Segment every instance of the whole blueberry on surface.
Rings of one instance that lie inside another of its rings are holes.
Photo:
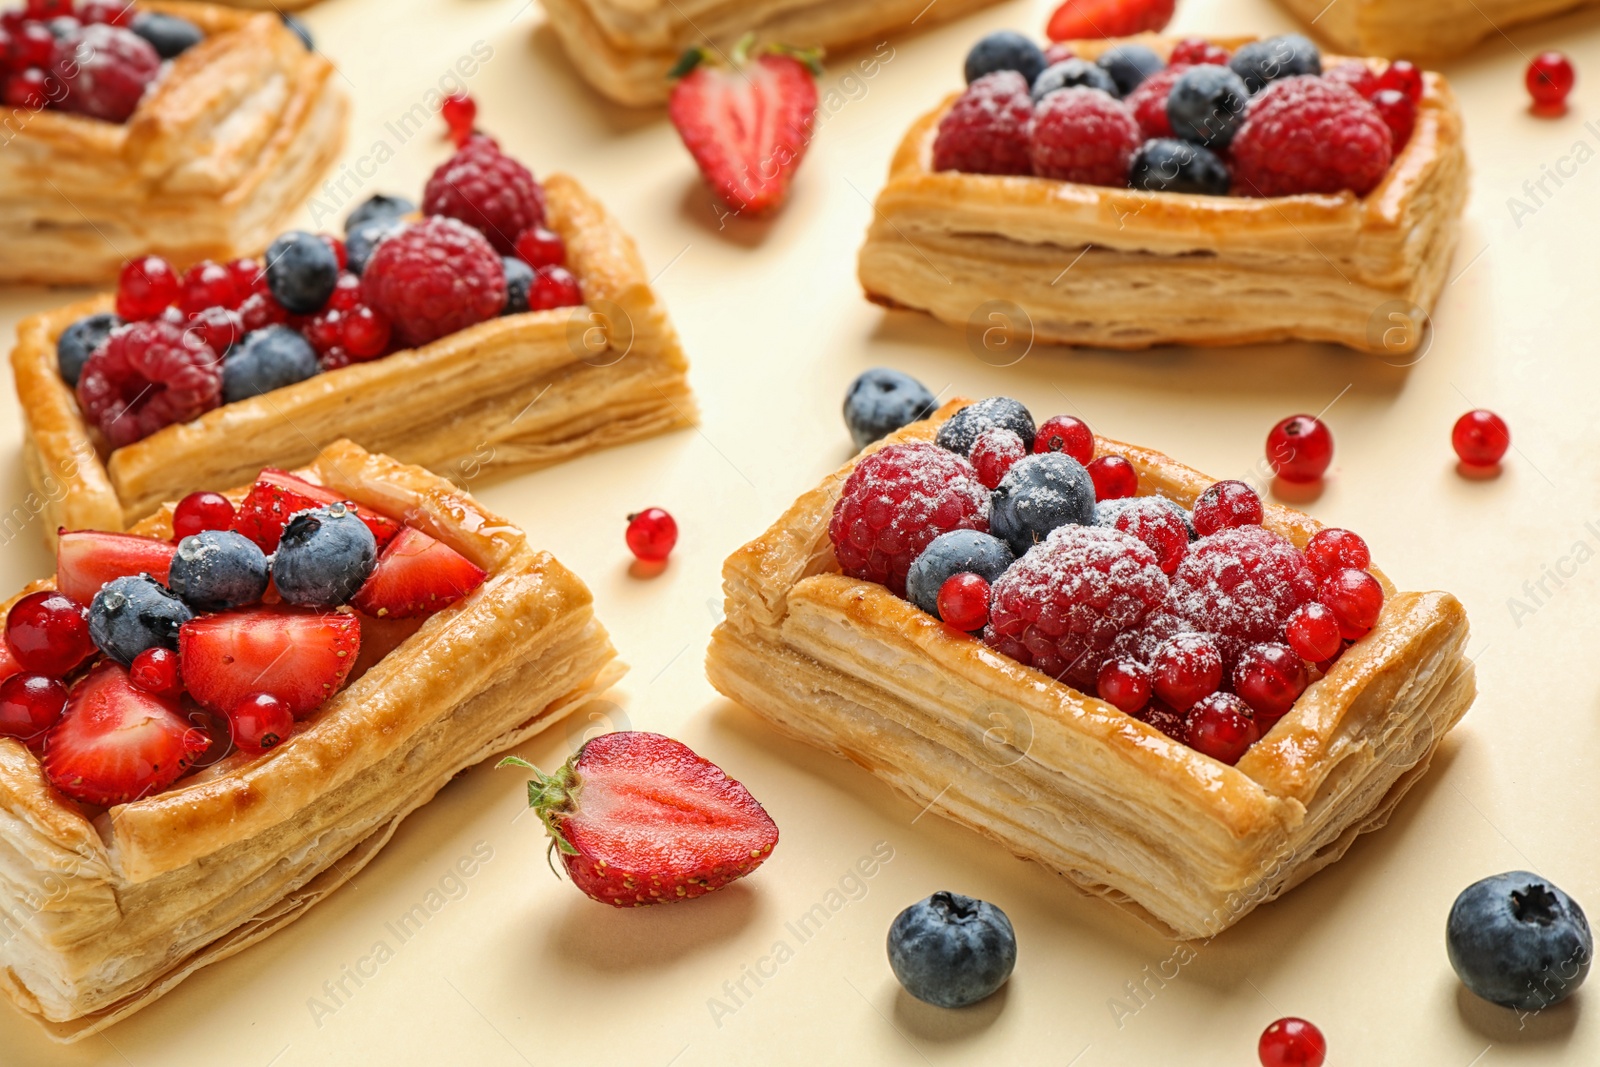
[[[1150,48],[1137,44],[1125,44],[1109,50],[1097,59],[1096,64],[1107,72],[1116,84],[1119,94],[1125,96],[1150,76],[1164,69],[1166,62]]]
[[[506,281],[506,300],[501,315],[508,315],[529,311],[528,296],[535,278],[535,272],[529,264],[517,257],[501,257]]]
[[[907,574],[907,599],[928,614],[938,617],[937,600],[940,588],[949,577],[959,573],[968,572],[976,574],[992,585],[1014,561],[1015,556],[1006,543],[991,535],[970,530],[954,530],[942,534],[935,538],[912,563]]]
[[[181,540],[171,562],[168,580],[171,590],[198,612],[215,612],[258,602],[266,590],[269,579],[268,561],[259,546],[239,533],[229,530],[205,530]]]
[[[147,575],[119,577],[105,584],[92,600],[89,613],[90,636],[100,651],[127,668],[139,653],[151,648],[160,647],[176,651],[179,628],[194,617],[191,609],[171,591]]]
[[[1015,967],[1017,946],[1013,927],[1004,912],[990,903],[943,890],[905,909],[896,917],[889,930],[887,946],[891,968],[904,989],[919,1000],[944,1008],[960,1008],[979,1002],[994,993],[1006,982]]]
[[[1033,418],[1024,404],[1008,397],[991,397],[971,404],[955,413],[940,427],[936,439],[937,445],[967,457],[978,437],[988,430],[998,428],[1009,429],[1020,437],[1026,446],[1031,448],[1037,434]]]
[[[1570,996],[1584,982],[1593,957],[1593,938],[1584,913],[1575,901],[1547,880],[1527,871],[1513,871],[1485,878],[1468,887],[1455,900],[1447,921],[1447,949],[1450,962],[1465,986],[1481,998],[1509,1008],[1533,1012],[1550,1006]]]
[[[76,386],[84,364],[92,352],[124,321],[112,312],[102,312],[80,318],[67,327],[58,338],[57,349],[58,366],[63,379],[70,385]]]
[[[193,22],[173,15],[149,11],[136,13],[130,27],[133,33],[145,39],[163,60],[174,58],[203,40],[204,34]]]
[[[1079,86],[1103,91],[1114,97],[1120,97],[1118,86],[1110,74],[1100,66],[1082,59],[1074,57],[1052,65],[1043,70],[1033,82],[1031,92],[1032,99],[1037,102],[1050,93],[1063,89]]]
[[[315,46],[313,37],[307,26],[299,19],[285,12],[280,12],[280,17],[283,25],[297,37],[308,51],[314,50]]]
[[[280,236],[269,246],[265,258],[267,283],[273,297],[289,312],[299,314],[313,314],[324,306],[333,292],[339,276],[339,264],[332,248],[322,237],[302,231],[291,231]]]
[[[316,352],[301,334],[284,325],[274,324],[249,333],[241,343],[230,350],[223,364],[223,400],[229,403],[255,396],[310,378],[321,371]]]
[[[1250,94],[1258,93],[1268,84],[1279,79],[1303,75],[1320,75],[1322,71],[1321,55],[1316,45],[1307,38],[1298,34],[1289,34],[1245,44],[1236,51],[1229,62],[1229,66],[1243,81]]]
[[[915,421],[929,416],[936,406],[935,397],[921,382],[902,372],[885,368],[874,368],[863,373],[854,380],[847,391],[843,406],[844,418],[855,446],[860,449]]]
[[[968,84],[989,73],[1006,70],[1017,71],[1031,84],[1045,68],[1046,62],[1043,52],[1032,40],[1017,31],[1001,30],[990,34],[979,40],[968,53],[964,65],[964,75]]]
[[[1133,188],[1155,192],[1171,192],[1218,196],[1227,196],[1231,186],[1231,174],[1221,158],[1204,146],[1178,139],[1160,138],[1147,141],[1133,154],[1129,169],[1129,183]]]
[[[376,217],[367,219],[352,228],[346,239],[347,270],[359,276],[364,273],[365,266],[379,243],[384,239],[402,230],[406,225],[403,219],[396,217]]]
[[[1249,96],[1243,80],[1229,68],[1204,63],[1182,73],[1174,84],[1167,102],[1168,121],[1179,138],[1219,150],[1228,146],[1243,120]]]
[[[416,205],[407,198],[385,194],[374,194],[355,208],[347,217],[344,224],[346,236],[353,234],[356,228],[364,223],[379,219],[401,219],[417,210]]]
[[[275,586],[285,601],[295,604],[329,607],[341,606],[353,597],[375,568],[377,555],[375,538],[364,522],[344,504],[337,503],[296,513],[285,526],[279,546],[272,560],[272,575]]]
[[[1085,467],[1066,453],[1048,452],[1028,455],[1014,464],[991,496],[990,532],[1007,543],[1019,558],[1059,527],[1071,524],[1090,526],[1095,524],[1095,492],[1092,479]]]
[[[1158,495],[1150,495],[1114,499],[1097,502],[1095,509],[1095,525],[1114,529],[1119,516],[1130,508],[1141,509],[1155,507],[1163,507],[1171,511],[1183,522],[1191,543],[1200,537],[1194,527],[1192,512],[1169,498]]]

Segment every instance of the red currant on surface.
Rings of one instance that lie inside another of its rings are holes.
[[[130,0],[81,0],[76,9],[78,18],[86,24],[97,23],[112,25],[124,25],[130,20],[132,13]]]
[[[234,283],[235,289],[242,300],[255,293],[267,291],[265,272],[261,262],[255,258],[247,257],[230,261],[226,266]]]
[[[977,472],[980,482],[988,489],[995,490],[1014,464],[1028,453],[1021,438],[1014,431],[1003,428],[993,428],[982,433],[973,444],[969,458]]]
[[[39,674],[24,673],[10,676],[0,683],[0,737],[13,737],[26,743],[42,741],[44,734],[59,720],[68,698],[67,687],[58,679]]]
[[[200,311],[190,319],[189,328],[219,356],[227,353],[232,346],[242,339],[245,331],[241,316],[237,311],[222,307],[213,306]]]
[[[235,515],[234,505],[220,493],[202,491],[189,494],[177,503],[174,509],[172,525],[174,541],[207,530],[225,530],[231,528]]]
[[[1408,144],[1415,130],[1417,107],[1416,102],[1398,90],[1384,89],[1373,94],[1370,101],[1391,131],[1393,150],[1396,155]]]
[[[1131,463],[1123,456],[1107,455],[1094,460],[1086,465],[1094,486],[1097,502],[1136,496],[1138,488],[1138,473]]]
[[[319,235],[334,254],[339,270],[343,271],[347,265],[348,258],[346,245],[343,239],[331,234],[324,233]]]
[[[1452,445],[1462,463],[1472,467],[1492,467],[1500,463],[1510,446],[1510,436],[1508,426],[1498,415],[1483,409],[1476,409],[1461,416],[1454,425],[1452,433]]]
[[[147,256],[127,262],[121,270],[116,297],[116,310],[118,315],[127,321],[140,321],[154,318],[178,299],[180,288],[179,278],[167,262],[158,256]]]
[[[338,278],[335,287],[326,304],[325,308],[350,311],[361,303],[361,282],[359,276],[343,272]]]
[[[1289,482],[1304,483],[1314,482],[1321,478],[1331,463],[1333,452],[1333,439],[1326,425],[1316,417],[1302,414],[1289,417],[1279,422],[1270,432],[1266,444],[1266,457],[1275,474]]]
[[[1565,54],[1555,51],[1546,51],[1539,54],[1530,62],[1525,75],[1525,85],[1538,109],[1553,111],[1564,108],[1568,96],[1575,83],[1575,70]]]
[[[1275,720],[1288,712],[1308,684],[1308,674],[1303,658],[1287,645],[1264,643],[1249,647],[1241,654],[1232,676],[1234,691],[1264,720]]]
[[[46,74],[38,68],[31,67],[12,74],[6,78],[4,85],[4,102],[10,106],[37,110],[43,109],[48,102]]]
[[[1220,687],[1223,675],[1223,660],[1216,641],[1209,635],[1198,633],[1180,633],[1162,643],[1153,655],[1150,668],[1153,689],[1157,696],[1178,711],[1184,711],[1203,698],[1216,692]]]
[[[244,295],[238,291],[234,275],[228,267],[206,260],[191,266],[183,275],[180,286],[179,306],[188,316],[194,316],[210,308],[236,308]]]
[[[564,266],[566,262],[566,248],[564,240],[557,233],[542,226],[535,226],[525,231],[516,238],[515,246],[518,256],[534,268],[545,266]]]
[[[139,689],[159,696],[176,697],[182,690],[180,679],[178,653],[163,647],[154,647],[143,651],[134,658],[129,673],[131,683]]]
[[[1107,662],[1101,669],[1097,678],[1097,691],[1100,698],[1126,713],[1134,714],[1148,705],[1152,691],[1151,669],[1133,659],[1115,659]]]
[[[582,291],[577,278],[563,266],[547,266],[535,269],[535,278],[529,294],[529,310],[534,311],[546,310],[581,305],[583,301]]]
[[[1415,102],[1420,101],[1424,90],[1424,81],[1422,72],[1411,62],[1404,60],[1394,60],[1378,79],[1378,90],[1393,89],[1398,90]]]
[[[41,590],[21,598],[10,609],[5,622],[5,640],[12,654],[25,670],[58,678],[64,677],[95,652],[95,647],[89,633],[87,608],[55,590]]]
[[[1200,495],[1193,509],[1193,522],[1197,531],[1203,538],[1224,529],[1261,524],[1264,518],[1264,510],[1259,495],[1243,481],[1229,480],[1213,484]]]
[[[1185,722],[1186,743],[1197,751],[1230,766],[1236,764],[1260,734],[1249,705],[1233,693],[1215,692],[1199,701],[1190,710]]]
[[[1363,538],[1351,531],[1337,528],[1327,528],[1320,531],[1309,540],[1304,550],[1306,562],[1316,576],[1321,579],[1347,567],[1365,570],[1370,566],[1371,560],[1369,548]]]
[[[50,66],[54,54],[55,37],[41,22],[33,22],[24,25],[19,31],[12,34],[12,55],[14,67],[18,69],[32,68],[41,70]]]
[[[275,696],[265,693],[255,693],[245,697],[228,713],[235,743],[248,754],[257,755],[276,747],[289,738],[295,723],[288,705]]]
[[[676,543],[678,531],[675,521],[664,509],[652,507],[629,516],[626,539],[629,548],[636,558],[649,562],[665,561]]]
[[[1094,452],[1094,436],[1087,424],[1075,416],[1059,415],[1048,420],[1038,428],[1032,450],[1036,453],[1056,451],[1065,453],[1085,466],[1091,462]]]
[[[1286,623],[1286,640],[1290,647],[1305,660],[1314,663],[1324,663],[1336,656],[1342,646],[1342,640],[1337,619],[1331,609],[1317,601],[1300,606],[1290,615]]]
[[[1370,630],[1377,620],[1383,605],[1384,593],[1376,578],[1366,571],[1353,568],[1347,568],[1336,572],[1322,581],[1318,593],[1318,600],[1333,612],[1342,637],[1348,640],[1356,640]]]
[[[981,630],[989,621],[990,587],[988,582],[979,575],[968,572],[954,574],[942,584],[937,595],[938,614],[942,621],[955,628],[967,632]]]
[[[1288,1017],[1273,1022],[1263,1032],[1258,1043],[1258,1054],[1262,1067],[1323,1067],[1326,1053],[1326,1042],[1319,1029],[1303,1019]]]
[[[357,360],[370,359],[382,354],[388,347],[391,335],[391,323],[382,314],[364,305],[359,305],[346,313],[342,325],[343,347]]]
[[[472,134],[477,111],[476,101],[466,92],[459,92],[446,97],[441,107],[441,114],[447,126],[449,139],[459,148],[465,145]]]
[[[28,18],[40,21],[46,21],[62,16],[70,16],[74,13],[72,0],[27,0],[25,7]]]

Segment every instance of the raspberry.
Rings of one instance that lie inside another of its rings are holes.
[[[1392,134],[1377,110],[1348,87],[1319,77],[1297,76],[1274,82],[1253,99],[1232,144],[1235,188],[1240,194],[1267,197],[1350,191],[1361,197],[1373,191],[1388,172],[1393,158]]]
[[[1019,72],[1006,70],[983,75],[972,83],[941,121],[933,148],[934,170],[994,174],[1027,175],[1033,173],[1029,153],[1029,127],[1034,110],[1028,81]]]
[[[1105,93],[1076,86],[1051,93],[1038,103],[1030,133],[1030,155],[1035,173],[1042,177],[1102,186],[1126,186],[1130,159],[1141,143],[1140,125],[1124,104]]]
[[[1281,641],[1287,619],[1297,608],[1316,599],[1316,579],[1300,552],[1287,540],[1256,525],[1225,529],[1193,544],[1172,578],[1169,610],[1190,627],[1222,638],[1224,658],[1230,666],[1243,646]]]
[[[968,461],[934,444],[916,443],[887,446],[862,460],[847,479],[829,524],[829,535],[842,570],[850,576],[883,584],[898,596],[906,597],[906,575],[912,563],[939,534],[958,529],[988,530],[989,496]]]
[[[506,301],[505,276],[500,260],[483,234],[452,218],[433,217],[414,223],[380,243],[372,254],[362,279],[363,302],[389,319],[395,336],[406,346],[416,347],[497,316]]]
[[[1142,82],[1123,102],[1132,111],[1145,139],[1170,138],[1175,136],[1168,114],[1167,104],[1172,88],[1182,73],[1193,64],[1186,62],[1180,63],[1175,58],[1171,65]]]
[[[1203,38],[1191,37],[1180,41],[1175,46],[1169,58],[1169,64],[1174,65],[1182,64],[1189,65],[1226,65],[1231,57],[1229,50]]]
[[[133,113],[147,88],[158,72],[162,61],[153,46],[132,31],[115,26],[97,23],[86,27],[77,35],[57,45],[52,66],[55,75],[67,88],[63,109],[116,123],[125,122]]]
[[[115,332],[88,358],[77,386],[77,399],[86,417],[99,428],[114,449],[133,443],[168,425],[187,421],[219,405],[221,398],[221,359],[194,333],[188,333],[169,322],[138,322]]]
[[[1059,528],[1010,568],[993,585],[991,620],[983,635],[986,643],[1001,652],[1090,694],[1097,691],[1098,672],[1110,656],[1114,639],[1137,626],[1164,601],[1169,583],[1149,548],[1130,535],[1099,527],[1067,525]]]
[[[519,162],[503,154],[491,139],[473,136],[457,153],[438,167],[426,183],[422,208],[425,215],[438,215],[458,219],[481,231],[500,255],[514,255],[516,238],[527,230],[545,222],[545,194],[530,171]]]
[[[1113,528],[1136,537],[1153,551],[1163,572],[1171,576],[1187,553],[1189,542],[1188,531],[1180,515],[1168,506],[1156,502],[1151,498],[1134,498],[1134,502],[1120,512],[1112,524]]]

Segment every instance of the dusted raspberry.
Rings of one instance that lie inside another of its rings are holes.
[[[525,166],[501,152],[492,140],[474,136],[457,153],[438,167],[425,185],[422,213],[456,218],[481,231],[501,255],[514,255],[516,238],[530,228],[542,224],[545,218],[545,193]]]
[[[940,534],[960,528],[988,532],[989,496],[968,461],[938,446],[921,442],[888,446],[863,459],[847,479],[830,521],[829,535],[842,570],[850,576],[883,584],[898,596],[906,596],[906,576],[912,562]]]
[[[1281,641],[1286,621],[1297,608],[1316,599],[1316,579],[1300,552],[1287,540],[1257,525],[1222,530],[1193,544],[1172,578],[1169,610],[1191,628],[1221,637],[1224,657],[1229,665],[1246,645]]]
[[[995,489],[1016,462],[1028,454],[1023,441],[1015,432],[1004,428],[995,428],[982,433],[974,443],[969,458],[977,472],[979,479],[987,489]]]
[[[990,624],[984,632],[984,641],[997,650],[1085,692],[1096,693],[1098,676],[1118,635],[1138,627],[1167,595],[1168,581],[1149,548],[1131,536],[1106,528],[1069,525],[1058,528],[994,582]]]
[[[1377,110],[1350,88],[1320,77],[1298,76],[1274,81],[1253,99],[1231,146],[1234,165],[1234,188],[1239,194],[1266,197],[1350,191],[1361,197],[1373,191],[1388,173],[1393,157],[1392,134]]]
[[[389,319],[395,337],[406,347],[419,346],[497,316],[505,303],[505,276],[501,261],[483,235],[466,224],[449,218],[431,217],[412,224],[381,242],[372,254],[362,278],[363,302]]]
[[[1150,498],[1136,499],[1117,515],[1113,528],[1137,538],[1153,551],[1163,572],[1172,575],[1188,551],[1189,544],[1188,531],[1179,512]]]
[[[55,51],[52,71],[68,89],[62,105],[64,109],[115,123],[125,122],[133,113],[148,86],[159,70],[161,60],[153,46],[132,31],[115,26],[96,23],[83,28],[80,33],[59,43]]]
[[[1127,106],[1102,91],[1075,86],[1051,93],[1038,103],[1031,128],[1030,151],[1034,173],[1043,177],[1102,186],[1126,186],[1130,159],[1142,141],[1139,124]]]
[[[1169,64],[1175,66],[1179,64],[1194,65],[1202,64],[1219,65],[1226,65],[1232,56],[1228,49],[1203,38],[1191,37],[1182,40],[1175,46],[1169,58]]]
[[[96,425],[114,449],[137,441],[166,426],[190,420],[218,406],[221,398],[221,360],[199,337],[165,321],[136,323],[114,332],[86,361],[77,388],[77,399],[87,419]]]
[[[1029,126],[1034,110],[1027,80],[1019,72],[1006,70],[984,75],[973,82],[942,119],[933,148],[933,169],[973,173],[1027,175],[1033,173],[1029,153]]]
[[[1175,136],[1168,114],[1167,103],[1173,86],[1180,75],[1193,64],[1186,62],[1179,62],[1175,59],[1169,66],[1146,79],[1125,98],[1125,104],[1133,113],[1142,133],[1143,139],[1170,138]]]

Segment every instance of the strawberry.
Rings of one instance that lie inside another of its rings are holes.
[[[810,145],[818,99],[815,75],[821,71],[815,54],[778,47],[769,48],[750,62],[751,37],[734,49],[732,68],[710,65],[711,56],[698,48],[686,52],[672,73],[679,78],[670,96],[669,117],[715,193],[733,210],[757,214],[776,208],[784,199],[793,176]]]
[[[249,493],[238,507],[233,529],[251,540],[269,554],[276,550],[284,526],[292,515],[299,511],[341,501],[348,503],[373,533],[380,551],[398,532],[401,524],[346,500],[328,488],[311,483],[279,469],[267,468],[262,470]]]
[[[247,696],[263,692],[279,699],[300,719],[318,707],[340,688],[358,658],[361,626],[355,615],[286,607],[255,607],[199,617],[184,624],[179,634],[179,651],[184,687],[201,706],[227,714]]]
[[[1176,0],[1067,0],[1052,15],[1046,31],[1051,41],[1120,37],[1164,29],[1173,16]]]
[[[350,603],[358,610],[373,617],[411,617],[431,614],[457,601],[483,583],[487,572],[445,544],[411,527],[404,527],[382,553],[374,570]]]
[[[593,900],[623,908],[698,898],[753,871],[767,859],[778,839],[778,828],[744,786],[676,740],[653,733],[626,731],[602,735],[587,742],[561,769],[549,776],[515,756],[501,762],[533,771],[528,800],[538,814],[575,885]]]
[[[56,586],[59,591],[83,605],[89,605],[104,583],[116,578],[147,573],[158,582],[165,584],[176,547],[169,541],[135,535],[85,530],[60,533],[58,540]]]
[[[105,659],[73,688],[61,718],[46,737],[43,768],[56,789],[79,801],[106,807],[158,792],[173,784],[209,745],[209,739],[178,712],[178,701],[152,695],[133,686],[124,667]]]

